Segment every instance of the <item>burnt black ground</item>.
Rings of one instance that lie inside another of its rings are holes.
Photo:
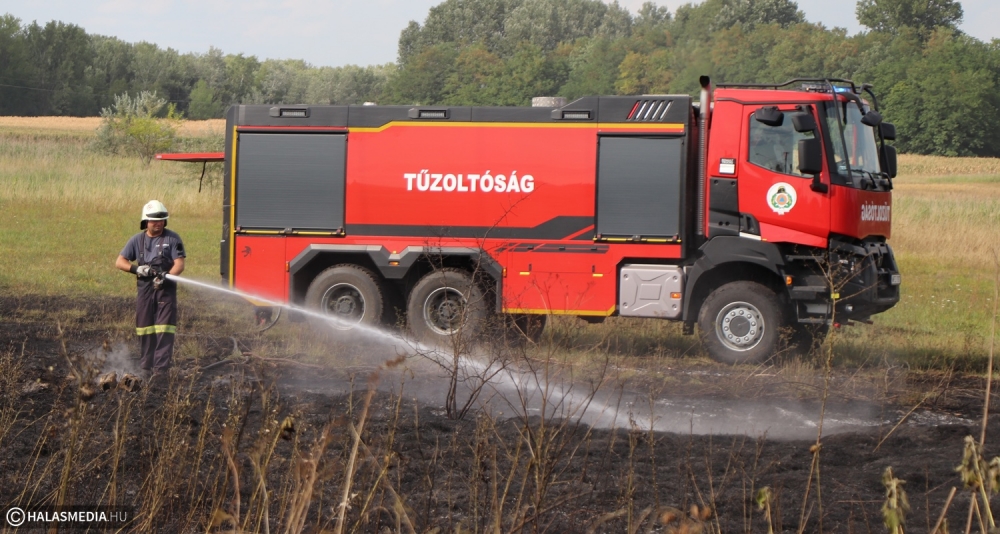
[[[975,377],[952,377],[954,395],[938,396],[920,424],[905,423],[884,438],[910,406],[883,406],[887,424],[860,431],[824,436],[819,453],[820,497],[810,470],[815,439],[779,440],[740,435],[703,435],[594,428],[565,421],[471,414],[463,421],[448,420],[440,404],[416,394],[417,380],[404,385],[400,401],[397,375],[383,374],[362,435],[373,456],[361,455],[353,486],[358,494],[347,517],[358,532],[396,531],[391,494],[375,481],[386,465],[385,478],[404,501],[406,514],[416,531],[482,528],[501,501],[505,529],[520,530],[517,517],[525,518],[523,531],[574,532],[624,532],[630,521],[651,527],[656,517],[673,521],[656,526],[656,532],[681,524],[670,513],[687,518],[693,506],[711,509],[705,532],[717,527],[723,532],[767,532],[765,517],[752,504],[756,488],[772,488],[772,518],[777,532],[799,530],[803,498],[812,478],[804,532],[885,532],[881,514],[885,491],[880,479],[889,466],[909,494],[908,532],[926,532],[936,519],[952,486],[960,490],[947,514],[951,532],[963,531],[970,500],[955,470],[962,457],[964,436],[980,434],[982,380]],[[116,503],[135,506],[141,514],[154,514],[152,531],[205,531],[216,508],[233,511],[234,501],[221,447],[224,423],[237,423],[236,446],[244,517],[254,496],[254,473],[249,458],[271,424],[292,415],[295,429],[276,441],[274,464],[267,477],[273,496],[270,512],[272,532],[283,526],[282,496],[287,498],[294,457],[309,448],[326,424],[333,436],[322,458],[329,471],[319,484],[306,524],[307,533],[330,527],[343,485],[343,467],[351,451],[347,421],[358,421],[365,394],[366,371],[353,368],[353,386],[347,371],[276,363],[225,364],[200,373],[199,369],[230,354],[229,339],[206,341],[199,361],[180,358],[171,385],[136,393],[109,391],[80,402],[79,382],[67,378],[74,362],[131,339],[127,327],[130,299],[80,299],[29,296],[0,298],[0,351],[21,361],[24,374],[3,383],[2,404],[21,411],[0,441],[0,502],[26,505],[52,501],[57,493],[74,414],[84,412],[66,504],[107,503],[115,422],[124,406],[130,406],[126,444],[115,483]],[[546,457],[550,484],[538,509],[514,498],[522,486],[528,495],[539,489],[527,472],[524,447],[543,426],[556,433]],[[164,502],[152,513],[150,475],[162,467],[166,456],[175,468],[174,479],[160,486]],[[187,438],[188,445],[205,435],[205,453],[197,468],[168,445]],[[992,415],[988,428],[985,457],[1000,456],[1000,417]],[[917,392],[938,379],[913,372],[906,381]],[[508,499],[493,501],[490,492],[510,481]],[[176,433],[164,433],[165,414],[175,419]],[[678,388],[697,404],[696,388]],[[362,517],[363,500],[369,492],[374,500]],[[186,403],[183,409],[168,408],[180,399]],[[947,424],[932,424],[936,413]],[[520,460],[511,478],[513,456]],[[61,316],[55,310],[78,310]]]

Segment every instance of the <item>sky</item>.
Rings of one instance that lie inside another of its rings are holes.
[[[34,0],[0,0],[0,14],[8,13],[20,19],[23,25],[36,20],[40,25],[55,20],[78,25],[90,33],[117,37],[128,42],[146,41],[184,53],[206,53],[212,45],[227,54],[253,55],[260,59],[303,59],[314,66],[371,65],[396,61],[399,34],[411,19],[423,23],[430,8],[444,0]],[[808,21],[823,23],[827,28],[844,27],[852,35],[862,29],[855,19],[855,0],[797,0]],[[995,0],[963,0],[964,20],[960,28],[969,35],[985,41],[1000,37],[1000,25],[993,25],[1000,17],[1000,3]],[[668,7],[672,11],[691,0],[656,0],[657,4]],[[620,4],[635,13],[645,0],[619,0]]]

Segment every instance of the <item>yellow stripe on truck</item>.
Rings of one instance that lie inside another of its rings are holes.
[[[350,127],[348,132],[357,133],[377,133],[393,127],[437,127],[496,128],[548,128],[577,129],[586,128],[598,130],[633,131],[656,131],[666,133],[684,133],[685,125],[681,123],[652,123],[642,124],[620,123],[570,122],[554,123],[514,122],[509,123],[497,122],[427,122],[393,121],[378,127]]]
[[[230,287],[234,287],[234,269],[235,247],[235,230],[236,188],[236,169],[238,138],[237,126],[233,125],[233,143],[231,153],[231,167],[230,208],[229,241],[229,258],[228,281]]]

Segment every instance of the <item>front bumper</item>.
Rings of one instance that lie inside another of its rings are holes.
[[[831,248],[831,262],[836,262],[834,271],[835,293],[840,293],[837,302],[837,315],[845,319],[866,319],[872,315],[886,311],[899,302],[901,276],[891,248],[887,243],[876,241],[866,241],[859,245],[843,243],[835,243]]]
[[[878,240],[850,241],[831,238],[829,248],[825,251],[821,250],[809,255],[797,254],[787,256],[786,271],[797,283],[789,287],[789,297],[796,309],[798,321],[805,323],[826,323],[830,321],[867,320],[873,315],[889,310],[899,301],[901,276],[891,248],[887,243]]]

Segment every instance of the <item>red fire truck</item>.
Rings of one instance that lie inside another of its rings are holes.
[[[882,121],[872,89],[847,80],[801,79],[778,85],[722,85],[713,90],[705,77],[700,104],[687,95],[584,97],[561,107],[236,105],[228,109],[225,153],[161,155],[161,159],[224,162],[223,230],[220,249],[222,278],[230,287],[271,300],[310,306],[337,317],[342,328],[383,323],[401,310],[413,335],[425,341],[443,341],[460,332],[475,333],[486,316],[503,313],[536,334],[547,315],[573,315],[595,323],[611,315],[679,320],[690,335],[697,324],[704,346],[713,357],[726,362],[759,361],[776,353],[787,339],[803,345],[834,323],[864,322],[898,302],[900,276],[889,244],[892,182],[896,166],[894,125]]]

